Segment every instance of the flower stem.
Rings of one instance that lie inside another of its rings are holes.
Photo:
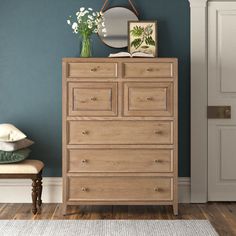
[[[83,35],[82,38],[81,52],[80,56],[83,57],[89,57],[93,56],[91,54],[91,44],[90,37],[87,35]]]

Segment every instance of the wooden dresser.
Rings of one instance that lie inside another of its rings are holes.
[[[173,205],[174,214],[178,214],[178,194],[177,190],[178,178],[178,82],[177,59],[163,58],[154,59],[128,58],[93,58],[89,59],[77,58],[65,58],[62,65],[63,69],[62,89],[63,93],[62,101],[63,105],[63,204],[65,213],[67,205],[107,205],[113,205],[117,204],[124,205]]]

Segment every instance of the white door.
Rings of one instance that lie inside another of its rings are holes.
[[[208,120],[208,201],[236,201],[236,2],[209,2],[208,23],[208,49],[208,106],[222,106],[221,108],[213,107],[208,108],[209,113]],[[231,118],[215,118],[218,117],[230,117],[231,114]],[[209,116],[216,117],[209,120]]]

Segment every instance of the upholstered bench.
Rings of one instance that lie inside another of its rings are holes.
[[[33,214],[37,213],[42,204],[41,196],[42,192],[42,173],[44,165],[44,163],[38,160],[26,160],[18,163],[8,164],[0,164],[0,178],[3,179],[12,178],[19,179],[17,178],[25,179],[27,178],[32,179],[32,210]]]

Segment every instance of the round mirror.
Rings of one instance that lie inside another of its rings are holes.
[[[123,48],[128,46],[128,21],[136,21],[139,19],[138,18],[134,12],[127,8],[123,7],[112,7],[114,8],[110,8],[104,12],[104,20],[102,23],[102,25],[99,30],[98,34],[103,42],[107,45],[114,48]]]

